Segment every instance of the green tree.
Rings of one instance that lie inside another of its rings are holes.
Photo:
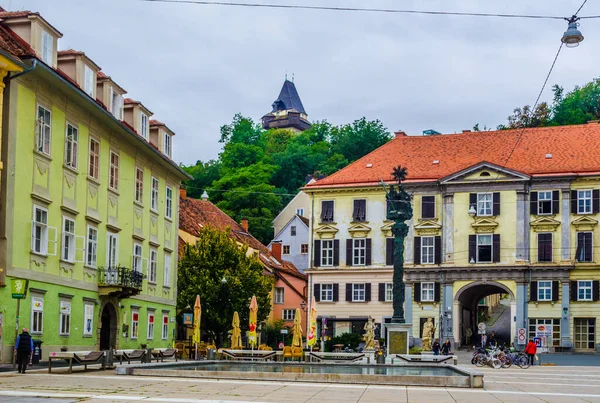
[[[187,193],[190,198],[200,198],[204,190],[211,188],[213,181],[220,179],[220,170],[222,165],[219,161],[211,160],[207,162],[197,161],[195,165],[185,166],[181,168],[194,178],[186,183]]]
[[[227,125],[223,125],[220,130],[221,132],[220,142],[225,144],[230,143],[240,143],[252,145],[260,145],[263,139],[262,135],[264,131],[260,125],[255,123],[251,118],[245,117],[238,113],[234,117],[232,123]]]
[[[600,118],[600,79],[596,78],[582,87],[577,86],[570,92],[564,95],[564,88],[557,86],[553,86],[554,96],[554,102],[552,108],[552,115],[551,125],[561,125],[584,124],[591,120],[596,120]]]
[[[498,126],[498,130],[515,129],[530,127],[535,127],[546,126],[550,123],[551,117],[551,111],[546,102],[542,102],[536,106],[534,111],[528,104],[521,108],[520,107],[513,109],[513,114],[508,117],[508,125],[502,125]]]
[[[379,120],[371,121],[367,121],[364,117],[349,124],[332,128],[330,141],[334,153],[342,154],[350,163],[369,153],[387,142],[392,138],[391,135]]]
[[[239,313],[242,330],[247,330],[249,317],[249,301],[254,294],[259,304],[258,322],[265,320],[270,312],[270,293],[273,283],[273,276],[265,276],[263,266],[256,257],[245,255],[248,249],[246,245],[240,247],[235,240],[230,237],[230,230],[220,231],[206,226],[201,231],[196,245],[187,245],[179,262],[178,283],[178,307],[181,311],[188,305],[193,306],[196,295],[200,295],[202,308],[201,325],[202,331],[208,333],[210,337],[221,345],[227,340],[227,333],[230,329],[234,310]],[[221,282],[224,277],[227,283]]]

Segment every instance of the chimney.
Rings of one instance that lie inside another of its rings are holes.
[[[180,195],[180,199],[184,199],[187,198],[187,190],[185,188],[181,187],[180,187],[179,191]]]
[[[245,232],[248,233],[248,220],[244,218],[244,219],[241,220],[241,225]]]
[[[395,136],[396,138],[404,136],[407,136],[407,134],[403,131],[400,130],[400,131],[395,132]]]
[[[274,257],[279,261],[281,262],[282,260],[282,245],[281,241],[274,241],[271,245],[271,252]]]

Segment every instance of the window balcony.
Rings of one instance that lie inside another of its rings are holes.
[[[121,266],[115,266],[117,267],[98,268],[98,280],[99,294],[102,296],[115,296],[122,299],[137,295],[142,291],[144,275],[140,272]]]

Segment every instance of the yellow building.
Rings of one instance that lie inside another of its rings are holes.
[[[392,316],[392,222],[386,220],[385,192],[380,182],[393,183],[391,169],[400,164],[408,168],[408,178],[404,183],[413,200],[413,218],[409,223],[410,231],[405,243],[406,321],[412,325],[412,336],[418,345],[423,324],[430,316],[436,325],[436,337],[453,339],[456,344],[465,344],[467,332],[477,333],[477,306],[487,296],[505,294],[505,300],[487,299],[492,303],[502,302],[510,311],[510,322],[502,329],[493,329],[505,334],[506,341],[518,342],[518,329],[524,329],[525,338],[534,337],[542,324],[552,335],[547,338],[550,349],[571,348],[580,351],[595,349],[600,336],[597,324],[600,314],[599,289],[600,267],[598,221],[600,210],[600,163],[593,153],[600,145],[600,123],[591,122],[587,125],[427,136],[408,136],[400,131],[392,141],[336,173],[303,189],[311,198],[311,267],[308,271],[310,293],[316,297],[320,318],[326,318],[330,336],[350,331],[362,332],[362,325],[368,316],[373,316],[383,329]]]

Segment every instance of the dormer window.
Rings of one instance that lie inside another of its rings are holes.
[[[170,157],[171,157],[172,149],[171,142],[172,140],[170,134],[169,134],[165,132],[164,135],[164,154]]]
[[[114,91],[111,86],[111,112],[117,119],[122,120],[123,118],[123,111],[124,101],[123,96],[115,92]]]
[[[42,29],[42,58],[43,62],[51,66],[52,66],[53,62],[53,55],[54,51],[53,44],[53,37],[46,31]]]
[[[95,83],[94,82],[95,73],[88,65],[84,65],[84,90],[90,97],[94,98]]]
[[[148,139],[148,117],[145,113],[141,112],[140,111],[141,117],[141,132],[140,134],[146,139]]]

